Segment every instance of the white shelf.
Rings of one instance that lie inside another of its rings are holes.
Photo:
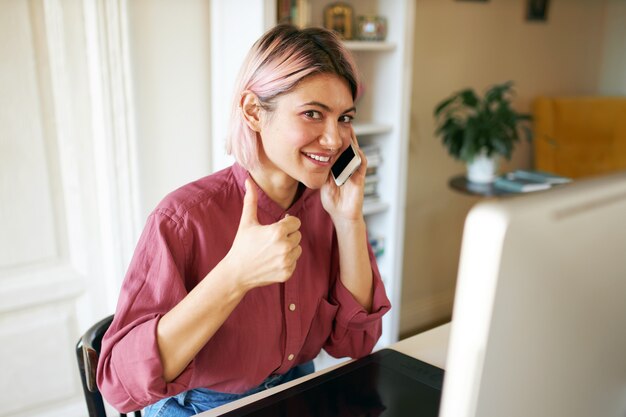
[[[387,124],[373,123],[354,123],[354,131],[357,136],[370,135],[385,134],[390,132],[394,129],[392,126]]]
[[[396,44],[391,42],[377,41],[344,41],[344,45],[351,51],[392,51],[396,49]]]

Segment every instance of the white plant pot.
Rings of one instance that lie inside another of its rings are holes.
[[[497,176],[498,162],[499,162],[497,156],[493,155],[487,158],[486,153],[482,152],[474,158],[472,162],[467,163],[467,178],[469,182],[485,184],[493,182]]]

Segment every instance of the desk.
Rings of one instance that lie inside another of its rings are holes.
[[[450,330],[450,323],[448,323],[430,330],[408,338],[389,346],[390,348],[423,361],[440,368],[445,369],[447,349]],[[205,412],[198,415],[202,417],[210,417],[219,416],[225,413],[298,384],[315,377],[323,374],[331,370],[344,365],[350,362],[345,362],[337,366],[318,371],[314,373],[255,394]]]

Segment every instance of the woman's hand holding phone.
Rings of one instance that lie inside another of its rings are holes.
[[[353,130],[350,145],[355,153],[356,158],[350,156],[342,161],[339,157],[337,164],[341,165],[341,169],[332,170],[326,182],[321,189],[321,196],[324,209],[328,212],[335,223],[338,221],[346,221],[363,220],[362,211],[365,177],[367,166],[367,161],[364,154],[359,147]],[[355,159],[360,162],[350,176],[349,173],[353,168]],[[336,185],[341,182],[343,185]]]

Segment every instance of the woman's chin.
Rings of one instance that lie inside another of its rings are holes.
[[[329,173],[325,176],[321,175],[317,175],[309,176],[300,179],[300,182],[306,186],[307,188],[314,189],[314,190],[321,189],[323,185],[327,182]]]

